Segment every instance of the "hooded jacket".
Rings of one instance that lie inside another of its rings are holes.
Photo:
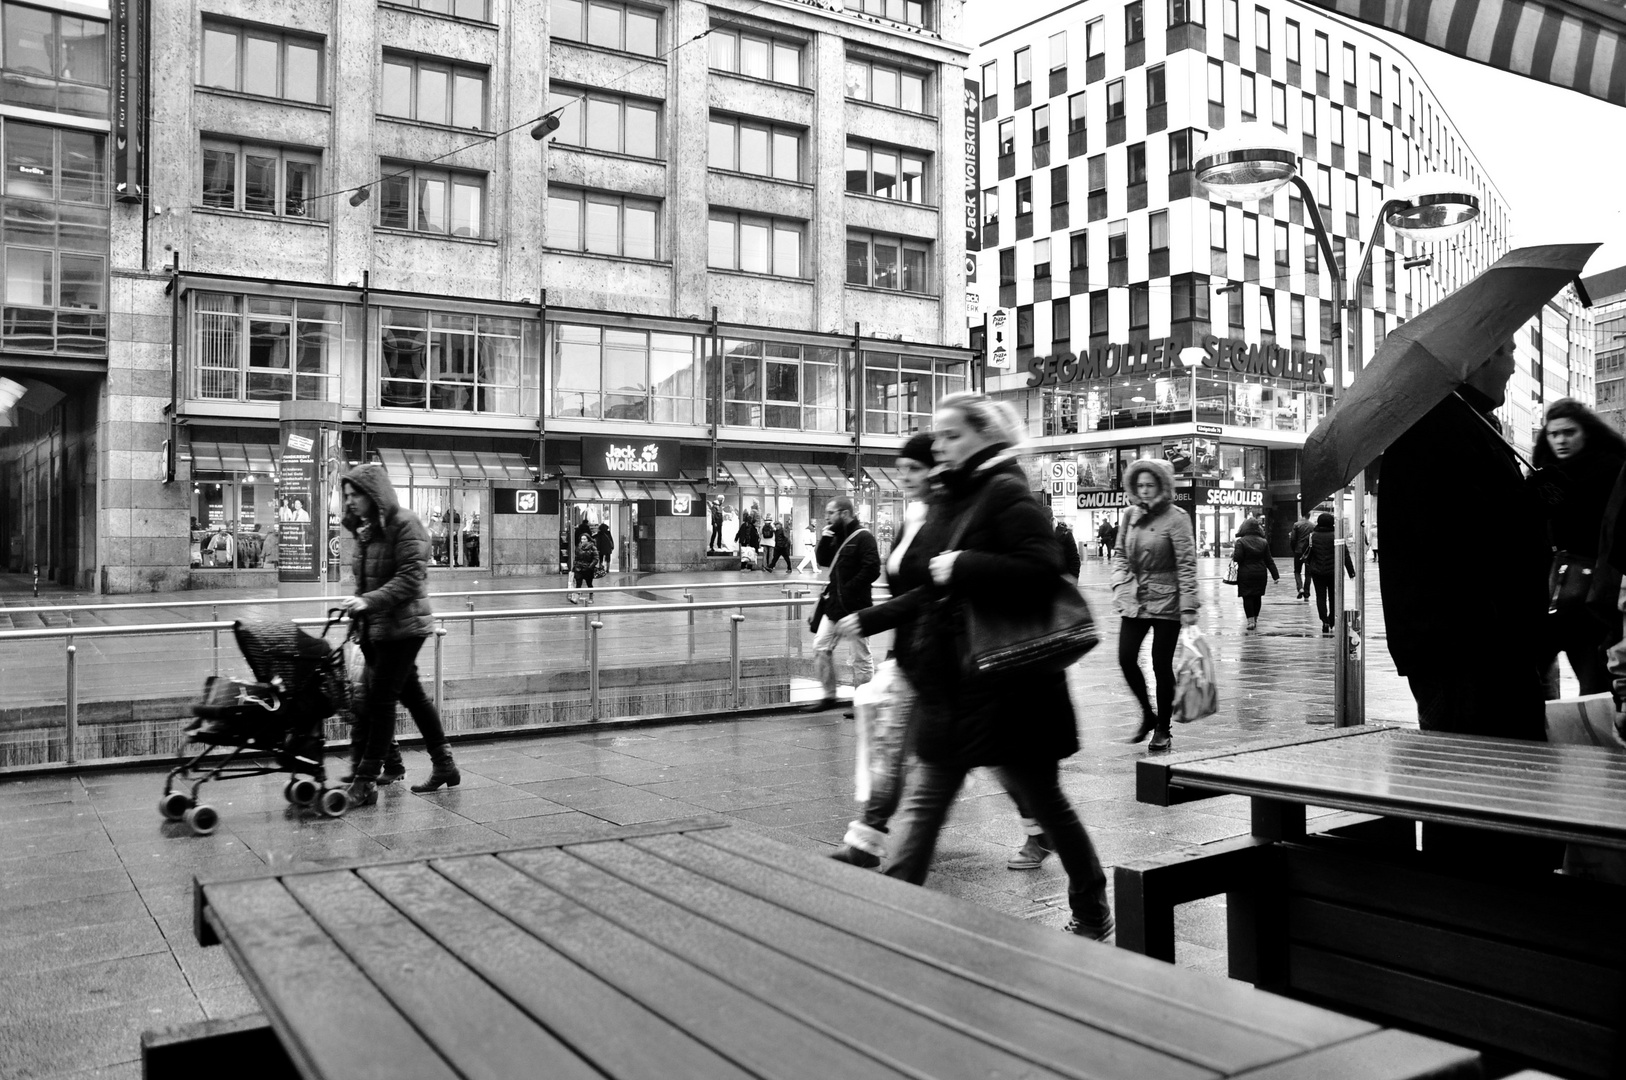
[[[1312,578],[1332,578],[1335,572],[1337,547],[1335,533],[1336,520],[1331,513],[1321,513],[1311,534],[1305,560],[1307,570]],[[1354,577],[1353,561],[1346,546],[1344,550],[1346,576]]]
[[[1112,581],[1118,613],[1125,618],[1179,619],[1184,612],[1196,612],[1202,605],[1197,595],[1195,539],[1188,516],[1173,506],[1174,476],[1170,465],[1159,459],[1140,459],[1127,466],[1123,483],[1133,502],[1126,511],[1112,555]],[[1147,503],[1134,494],[1136,482],[1144,472],[1155,476],[1160,493]]]
[[[428,531],[416,515],[402,509],[391,481],[382,465],[367,463],[346,472],[341,478],[369,497],[375,510],[371,521],[356,521],[348,517],[344,523],[356,533],[357,547],[352,562],[356,594],[367,603],[362,615],[367,640],[378,642],[429,636],[433,631],[433,613],[427,599],[427,568],[431,551]]]
[[[1232,558],[1237,566],[1237,595],[1244,598],[1263,596],[1267,586],[1266,578],[1279,581],[1279,573],[1258,520],[1250,517],[1239,527],[1232,551]]]

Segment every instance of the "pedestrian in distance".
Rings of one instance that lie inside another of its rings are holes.
[[[1116,610],[1121,617],[1118,659],[1122,672],[1141,709],[1141,720],[1129,742],[1139,743],[1151,735],[1150,752],[1166,752],[1173,744],[1170,730],[1175,682],[1173,663],[1181,625],[1195,625],[1201,604],[1196,591],[1196,552],[1194,535],[1188,516],[1174,505],[1174,472],[1165,460],[1146,458],[1130,463],[1124,474],[1124,487],[1132,500],[1119,529],[1112,559],[1112,583]],[[1155,710],[1140,663],[1140,650],[1148,634],[1152,636],[1152,661],[1156,687]]]
[[[722,533],[724,521],[723,501],[719,496],[709,504],[710,523],[711,529],[708,541],[708,553],[716,553],[722,550]]]
[[[615,542],[608,524],[601,522],[594,536],[594,540],[599,556],[599,568],[596,576],[606,576],[612,571],[612,556],[615,549]]]
[[[1097,531],[1100,555],[1103,559],[1110,558],[1114,548],[1118,530],[1116,523],[1109,519],[1102,522]]]
[[[1059,522],[1055,528],[1056,539],[1061,548],[1064,572],[1076,580],[1081,571],[1082,559],[1079,544],[1070,526],[1064,522]]]
[[[735,537],[736,545],[740,558],[740,570],[755,570],[757,566],[756,559],[761,542],[754,508],[742,515]]]
[[[872,588],[880,573],[878,546],[873,534],[859,523],[852,499],[842,495],[826,503],[826,526],[819,538],[814,555],[819,566],[829,568],[829,578],[814,611],[814,663],[822,686],[822,699],[805,710],[812,713],[836,706],[838,681],[834,650],[838,642],[837,624],[848,615],[856,614],[873,605]],[[854,688],[871,680],[874,668],[867,640],[862,637],[849,637]]]
[[[414,792],[434,791],[443,786],[458,786],[461,778],[446,738],[439,713],[419,682],[416,659],[426,638],[433,633],[433,615],[427,598],[428,532],[417,516],[403,509],[384,467],[365,463],[344,474],[341,484],[345,514],[342,523],[354,533],[357,542],[352,564],[356,592],[339,603],[359,625],[360,645],[366,664],[365,706],[352,729],[352,772],[347,793],[354,806],[376,802],[378,785],[390,783],[406,774],[394,746],[397,702],[405,706],[423,737],[433,767],[427,781],[411,786]]]
[[[1336,521],[1332,513],[1320,513],[1311,533],[1305,560],[1306,573],[1315,593],[1318,614],[1324,637],[1333,634],[1336,614],[1333,601],[1334,576],[1337,566]],[[1344,569],[1348,577],[1353,578],[1355,574],[1353,560],[1345,546],[1343,550]]]
[[[587,533],[579,537],[572,564],[573,582],[573,590],[567,594],[567,600],[572,604],[578,603],[578,591],[584,591],[588,604],[593,600],[593,586],[600,560],[600,551],[593,534]]]
[[[1233,543],[1232,558],[1236,565],[1236,594],[1242,599],[1246,631],[1257,631],[1263,596],[1267,587],[1267,573],[1270,581],[1279,581],[1280,576],[1259,520],[1250,516],[1240,526]]]
[[[785,572],[788,576],[792,571],[792,565],[790,523],[786,520],[782,520],[776,528],[774,538],[774,545],[776,556],[783,559]]]
[[[928,575],[932,586],[914,588],[843,623],[843,633],[896,630],[916,694],[913,730],[918,765],[901,807],[886,874],[919,885],[926,880],[940,832],[969,769],[987,766],[1038,822],[1068,873],[1071,932],[1099,940],[1114,930],[1104,874],[1093,843],[1059,785],[1059,762],[1078,750],[1077,726],[1064,672],[1024,672],[999,676],[967,674],[960,665],[958,605],[974,603],[991,611],[1010,610],[1052,589],[1063,571],[1054,534],[1012,450],[1023,438],[1023,424],[1010,406],[974,391],[944,396],[934,416],[933,449],[942,493],[904,556],[902,572]]]
[[[1599,554],[1606,510],[1626,462],[1626,441],[1586,406],[1571,398],[1563,398],[1547,407],[1543,434],[1532,451],[1538,500],[1545,511],[1547,538],[1553,553],[1553,571],[1549,581],[1547,661],[1547,697],[1558,697],[1556,658],[1561,651],[1567,657],[1584,695],[1611,691],[1612,682],[1605,653],[1619,636],[1620,620],[1616,603],[1621,578]],[[1567,588],[1557,578],[1558,568],[1569,565],[1589,571],[1583,589]],[[1548,479],[1550,472],[1558,474],[1556,483]]]
[[[1309,549],[1310,538],[1315,528],[1310,518],[1310,511],[1306,508],[1290,530],[1290,549],[1293,559],[1293,569],[1295,585],[1295,599],[1306,603],[1309,599],[1311,586],[1305,567]]]
[[[776,563],[779,553],[776,543],[777,537],[777,530],[772,518],[764,519],[761,529],[760,538],[763,551],[765,571],[772,571]]]

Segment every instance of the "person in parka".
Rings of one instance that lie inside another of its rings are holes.
[[[1112,581],[1116,609],[1122,619],[1118,657],[1125,679],[1141,707],[1141,722],[1129,741],[1137,744],[1155,731],[1149,750],[1163,752],[1173,744],[1170,729],[1175,682],[1173,663],[1181,625],[1195,625],[1201,603],[1197,596],[1195,539],[1188,515],[1174,506],[1174,474],[1167,462],[1157,459],[1138,459],[1125,470],[1124,486],[1132,505],[1126,510],[1112,555]],[[1152,653],[1157,705],[1154,712],[1139,661],[1140,649],[1148,633],[1153,636]]]
[[[1318,614],[1321,621],[1323,635],[1331,635],[1334,629],[1335,613],[1331,599],[1337,565],[1335,530],[1336,520],[1332,514],[1323,512],[1319,515],[1310,537],[1305,563],[1310,582],[1315,591]],[[1352,578],[1356,576],[1353,561],[1346,547],[1343,553],[1346,574]]]
[[[1249,516],[1240,526],[1233,544],[1232,557],[1237,569],[1236,581],[1237,595],[1242,598],[1247,631],[1256,631],[1268,574],[1270,580],[1279,581],[1280,576],[1258,519]]]
[[[376,801],[376,787],[405,775],[397,753],[385,774],[385,760],[394,741],[397,701],[405,706],[421,732],[433,766],[429,778],[411,789],[421,793],[459,784],[461,778],[450,751],[438,711],[419,683],[416,658],[425,640],[433,631],[433,615],[426,596],[430,541],[428,531],[416,515],[402,507],[384,466],[368,463],[344,473],[341,483],[345,513],[342,523],[355,534],[357,545],[352,564],[356,592],[341,603],[349,616],[360,623],[360,645],[366,661],[365,709],[352,730],[354,768],[348,793],[353,804],[363,805]]]

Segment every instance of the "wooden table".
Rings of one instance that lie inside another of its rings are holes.
[[[1101,945],[787,847],[752,832],[706,820],[574,835],[488,852],[294,871],[196,885],[198,939],[226,945],[301,1076],[340,1078],[694,1077],[702,1080],[1029,1077],[1126,1078],[1467,1077],[1480,1075],[1478,1054]]]
[[[1158,806],[1236,793],[1252,799],[1252,835],[1115,867],[1119,946],[1173,960],[1173,909],[1182,902],[1226,892],[1229,974],[1263,987],[1587,1076],[1625,1077],[1626,947],[1618,930],[1626,895],[1620,887],[1498,864],[1495,833],[1626,850],[1626,753],[1601,747],[1524,742],[1375,726],[1326,732],[1290,740],[1144,759],[1137,763],[1137,796]],[[1492,834],[1479,861],[1440,857],[1417,847],[1418,822],[1482,829]],[[1309,806],[1344,811],[1329,818],[1308,818]]]

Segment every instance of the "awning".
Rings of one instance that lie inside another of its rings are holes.
[[[693,484],[688,482],[642,481],[635,482],[577,477],[565,477],[566,499],[578,501],[603,501],[614,502],[649,499],[669,500],[676,494],[688,495],[692,499],[698,497]]]
[[[718,464],[723,475],[737,486],[748,489],[772,490],[782,492],[798,490],[847,492],[848,480],[840,470],[825,465],[772,462],[723,461]]]
[[[268,444],[252,443],[195,441],[191,443],[189,452],[194,476],[205,473],[264,473],[269,477],[274,471],[273,447]]]
[[[1376,3],[1371,0],[1310,0],[1314,4],[1364,23],[1380,26],[1453,54],[1626,107],[1626,4],[1619,0],[1408,0],[1404,3]]]
[[[896,469],[876,466],[864,466],[864,471],[879,491],[902,491],[899,475]]]
[[[438,480],[482,481],[493,480],[534,480],[534,475],[523,456],[518,454],[492,451],[402,449],[381,446],[376,452],[394,482],[406,479],[422,484]]]

